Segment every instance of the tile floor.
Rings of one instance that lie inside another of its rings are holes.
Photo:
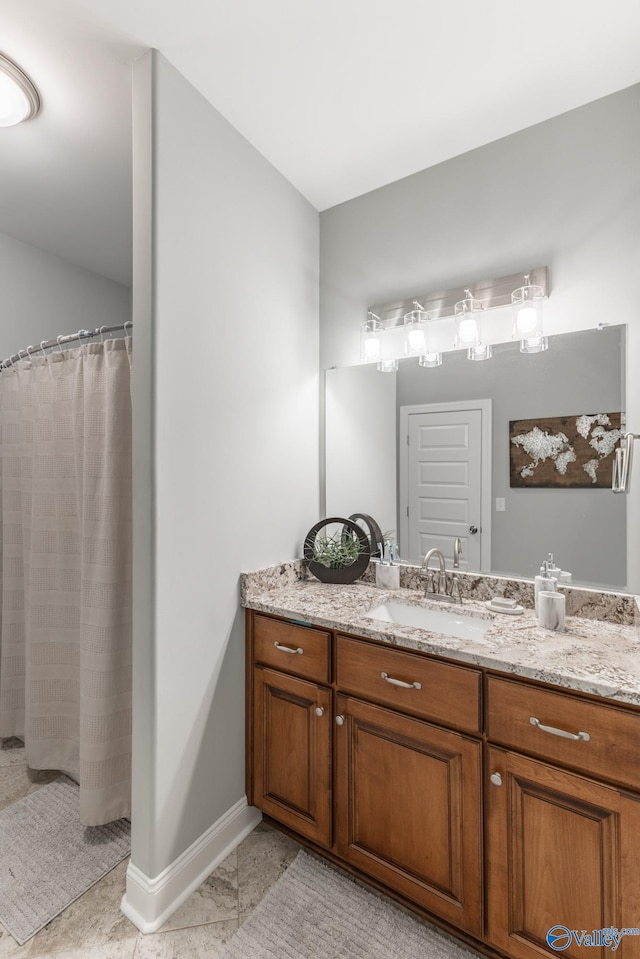
[[[0,959],[40,959],[51,956],[61,959],[202,959],[216,959],[223,945],[291,862],[300,848],[296,841],[261,823],[202,884],[157,933],[144,936],[120,912],[119,906],[125,887],[126,860],[120,864],[21,948],[0,924]],[[58,773],[38,772],[26,769],[23,745],[16,740],[0,741],[0,809],[55,778]]]

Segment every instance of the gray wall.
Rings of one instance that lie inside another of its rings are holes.
[[[626,498],[604,489],[564,489],[510,488],[509,459],[509,420],[599,412],[620,412],[623,408],[621,368],[623,329],[615,327],[605,330],[553,337],[549,351],[533,355],[521,355],[516,344],[495,346],[492,361],[470,364],[462,352],[446,354],[442,367],[426,371],[410,360],[404,361],[397,376],[398,406],[486,398],[492,399],[492,571],[534,576],[550,550],[558,563],[580,582],[624,587],[626,580]],[[495,497],[505,497],[506,512],[495,512]]]
[[[80,329],[119,324],[130,318],[130,288],[70,263],[63,259],[0,233],[0,288],[2,292],[2,320],[0,324],[0,360],[31,345]]]
[[[136,514],[134,540],[136,654],[134,664],[134,793],[132,862],[149,877],[155,877],[244,796],[244,618],[238,591],[240,571],[274,564],[297,554],[305,533],[318,518],[318,212],[158,53],[150,53],[137,63],[134,76],[135,280],[136,365],[134,390],[139,414],[134,422]]]
[[[627,407],[630,429],[640,426],[640,315],[637,309],[637,268],[640,257],[640,86],[634,86],[330,209],[321,214],[321,367],[346,366],[359,362],[359,327],[370,304],[388,302],[423,292],[473,283],[475,279],[504,275],[532,266],[549,265],[552,293],[545,307],[550,332],[596,327],[598,322],[629,323]],[[633,493],[629,498],[628,585],[640,591],[640,483],[636,475]]]

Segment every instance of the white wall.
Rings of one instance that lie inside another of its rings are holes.
[[[359,324],[365,319],[367,306],[393,301],[430,290],[452,288],[484,278],[509,274],[527,267],[549,265],[552,292],[546,306],[547,328],[567,331],[595,327],[599,322],[628,323],[628,427],[640,433],[640,314],[637,307],[637,280],[640,257],[640,88],[639,84],[335,207],[321,214],[321,283],[320,296],[321,368],[352,365],[359,360]],[[640,592],[640,473],[637,469],[628,503],[628,587]]]
[[[26,347],[83,328],[92,328],[123,323],[130,318],[130,288],[74,265],[63,259],[0,233],[0,288],[2,292],[2,319],[0,323],[0,360]]]
[[[156,877],[244,795],[244,616],[238,605],[239,572],[297,556],[304,534],[318,518],[318,216],[315,210],[163,57],[153,51],[136,64],[134,79],[134,142],[135,200],[134,321],[136,325],[135,397],[141,415],[134,423],[134,439],[139,447],[135,481],[136,657],[135,662],[133,862],[147,877]],[[144,407],[151,417],[151,432],[145,432]],[[144,606],[150,600],[151,620]]]

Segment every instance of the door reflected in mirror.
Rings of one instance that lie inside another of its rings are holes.
[[[414,359],[401,360],[397,374],[382,374],[372,364],[326,371],[326,421],[325,482],[327,515],[371,514],[385,531],[395,530],[402,560],[420,565],[426,552],[435,545],[443,551],[449,568],[454,563],[454,545],[458,539],[460,569],[533,578],[549,551],[576,583],[624,589],[626,584],[626,496],[613,494],[609,488],[510,487],[510,421],[625,412],[625,326],[553,336],[546,353],[522,354],[517,343],[494,345],[492,360],[471,364],[462,351],[445,354],[442,367],[420,368]]]

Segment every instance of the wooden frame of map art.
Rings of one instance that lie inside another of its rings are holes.
[[[622,435],[621,425],[622,413],[612,413],[587,414],[509,421],[510,472],[510,486],[532,488],[611,488],[614,451]]]

